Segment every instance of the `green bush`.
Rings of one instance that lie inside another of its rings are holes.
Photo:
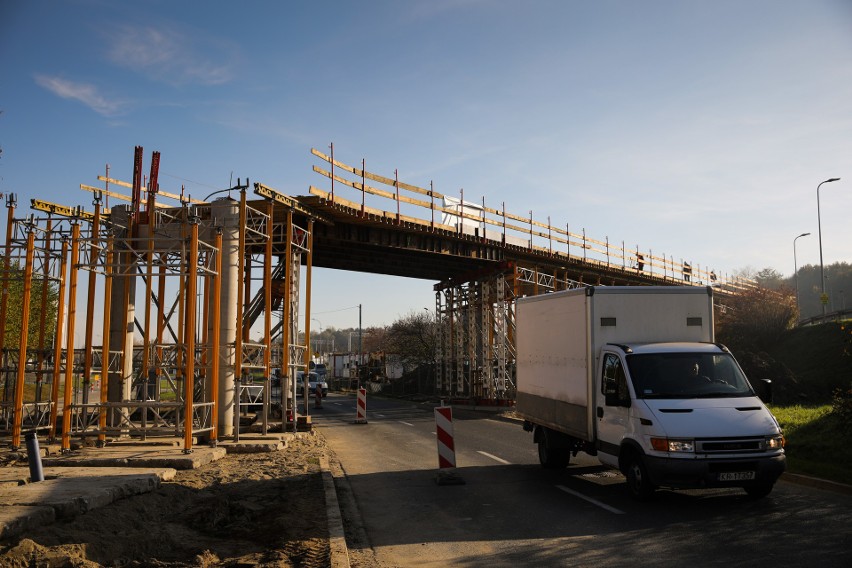
[[[852,384],[849,388],[836,388],[833,393],[831,408],[831,412],[838,420],[839,426],[846,432],[852,432]]]

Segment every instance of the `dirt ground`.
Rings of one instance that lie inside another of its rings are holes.
[[[250,454],[233,454],[196,470],[179,471],[173,481],[163,483],[160,490],[118,501],[65,522],[58,522],[33,532],[17,542],[0,543],[0,567],[213,567],[324,567],[330,565],[327,520],[320,457],[331,453],[320,434],[292,440],[284,451]]]

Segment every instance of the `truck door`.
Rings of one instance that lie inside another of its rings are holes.
[[[606,455],[598,454],[601,461],[610,465],[617,465],[617,459],[621,442],[629,426],[629,410],[631,403],[627,379],[622,360],[617,354],[609,352],[603,352],[601,357],[600,380],[599,392],[597,398],[597,441],[598,451]]]

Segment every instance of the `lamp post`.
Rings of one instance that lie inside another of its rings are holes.
[[[820,209],[819,198],[819,189],[822,184],[832,182],[839,181],[841,178],[830,178],[818,184],[817,189],[818,221],[819,244],[820,254],[821,293],[822,315],[826,316],[826,309],[827,299],[825,287],[825,283],[822,246],[821,235]]]
[[[808,236],[812,233],[806,232],[808,233],[803,233],[794,238],[793,246],[794,250],[794,272],[796,288],[796,306],[798,312],[799,310],[799,289],[798,276],[796,256],[796,243],[797,239],[806,236]]]

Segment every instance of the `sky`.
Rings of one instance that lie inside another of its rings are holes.
[[[306,195],[311,184],[327,190],[328,181],[312,172],[311,147],[326,152],[333,142],[336,158],[354,166],[365,160],[369,171],[444,193],[527,216],[584,231],[590,237],[665,254],[728,274],[771,267],[787,277],[804,264],[819,264],[818,216],[825,264],[852,259],[852,2],[845,0],[627,1],[493,0],[250,2],[197,1],[1,0],[0,13],[0,194],[17,193],[20,217],[29,213],[30,198],[92,209],[90,196],[78,184],[98,185],[108,163],[112,178],[132,180],[134,146],[144,146],[146,172],[152,151],[161,152],[160,190],[202,198],[247,177],[290,195]],[[314,273],[312,326],[348,328],[362,326],[388,325],[401,316],[435,306],[433,282],[317,269]],[[832,176],[842,180],[821,186],[817,214],[817,185]],[[5,236],[5,210],[0,225]]]

